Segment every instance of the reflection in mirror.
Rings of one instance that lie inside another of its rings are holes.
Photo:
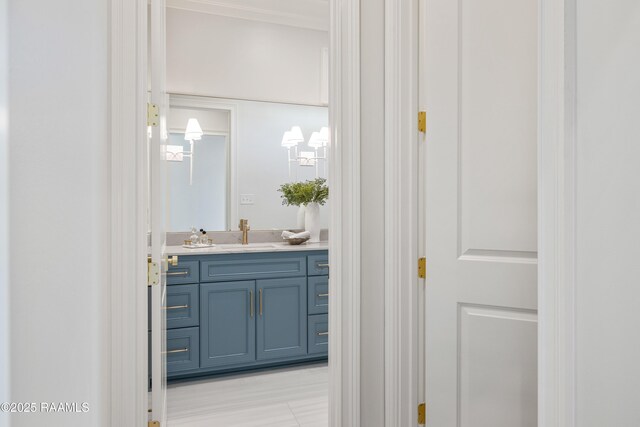
[[[193,142],[194,150],[189,154],[192,158],[178,155],[171,157],[167,155],[168,164],[170,207],[170,230],[188,230],[193,226],[210,230],[223,230],[228,229],[227,213],[227,177],[226,152],[227,138],[223,135],[211,135],[205,133],[200,140]],[[190,151],[189,142],[184,140],[184,133],[170,133],[168,151],[174,147],[181,147],[185,152]]]
[[[171,108],[169,118],[169,137],[167,151],[167,162],[169,187],[169,231],[185,231],[194,226],[198,229],[215,230],[229,230],[229,211],[228,207],[229,189],[229,111],[217,109]],[[189,123],[195,122],[200,126],[202,133],[199,139],[186,131]]]
[[[328,112],[326,107],[244,100],[224,100],[217,98],[178,96],[171,97],[171,107],[169,117],[170,143],[178,153],[182,149],[182,161],[169,161],[170,202],[170,231],[188,231],[192,226],[213,231],[236,229],[240,218],[248,219],[252,230],[281,229],[295,229],[298,223],[298,206],[283,206],[279,187],[285,183],[327,177],[326,144],[322,144],[322,135],[327,133]],[[190,154],[190,141],[185,140],[185,132],[189,119],[197,119],[203,131],[202,139],[193,142],[193,154]],[[320,210],[320,228],[327,228],[329,207],[327,203]],[[285,132],[291,132],[293,127],[298,137],[297,146],[286,143]],[[193,179],[190,185],[189,177],[191,160],[193,160]]]

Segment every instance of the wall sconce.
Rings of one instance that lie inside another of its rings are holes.
[[[194,144],[194,141],[201,140],[203,133],[202,129],[197,119],[191,117],[188,121],[184,139],[190,142],[190,151],[185,152],[183,147],[178,145],[167,145],[165,157],[167,161],[171,161],[182,162],[186,156],[190,159],[189,176],[189,184],[192,185],[193,177]]]
[[[291,164],[297,162],[299,166],[315,166],[317,179],[319,176],[319,162],[324,161],[323,166],[323,170],[326,177],[326,166],[328,138],[329,135],[327,127],[322,127],[319,132],[313,132],[307,145],[314,150],[313,152],[307,151],[298,152],[298,144],[305,142],[300,126],[294,126],[289,130],[284,133],[281,145],[288,149],[288,161],[289,175],[291,179]],[[322,155],[318,152],[322,149]],[[292,148],[294,149],[292,157]]]

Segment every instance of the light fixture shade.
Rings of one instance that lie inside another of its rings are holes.
[[[320,141],[321,141],[323,146],[324,146],[328,145],[329,139],[329,131],[328,127],[322,127],[320,131]]]
[[[281,144],[283,147],[290,148],[297,145],[297,142],[293,140],[293,136],[291,131],[286,131],[283,136]]]
[[[296,142],[297,143],[295,144],[304,142],[304,137],[302,133],[301,128],[298,126],[293,126],[291,129],[291,140]]]
[[[191,141],[192,140],[200,140],[203,134],[202,129],[197,119],[191,117],[188,121],[187,126],[185,132],[185,140]]]
[[[319,148],[323,146],[323,141],[321,140],[321,136],[320,132],[313,132],[308,143],[308,146],[312,148]]]

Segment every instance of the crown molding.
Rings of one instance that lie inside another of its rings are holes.
[[[166,6],[171,8],[191,11],[248,20],[322,31],[329,31],[329,10],[328,2],[324,0],[202,0],[166,0]]]

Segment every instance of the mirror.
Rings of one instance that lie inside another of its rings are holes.
[[[212,231],[236,230],[240,218],[248,219],[251,230],[284,229],[296,229],[298,206],[283,206],[279,188],[284,183],[327,178],[326,148],[309,142],[313,134],[328,125],[328,107],[268,102],[171,95],[168,119],[169,141],[167,160],[169,187],[169,231],[188,231],[192,226]],[[293,147],[283,146],[283,134],[299,125],[304,141]],[[191,141],[184,138],[189,119],[196,119],[201,129],[200,139]],[[320,210],[320,228],[328,228],[328,202]]]

